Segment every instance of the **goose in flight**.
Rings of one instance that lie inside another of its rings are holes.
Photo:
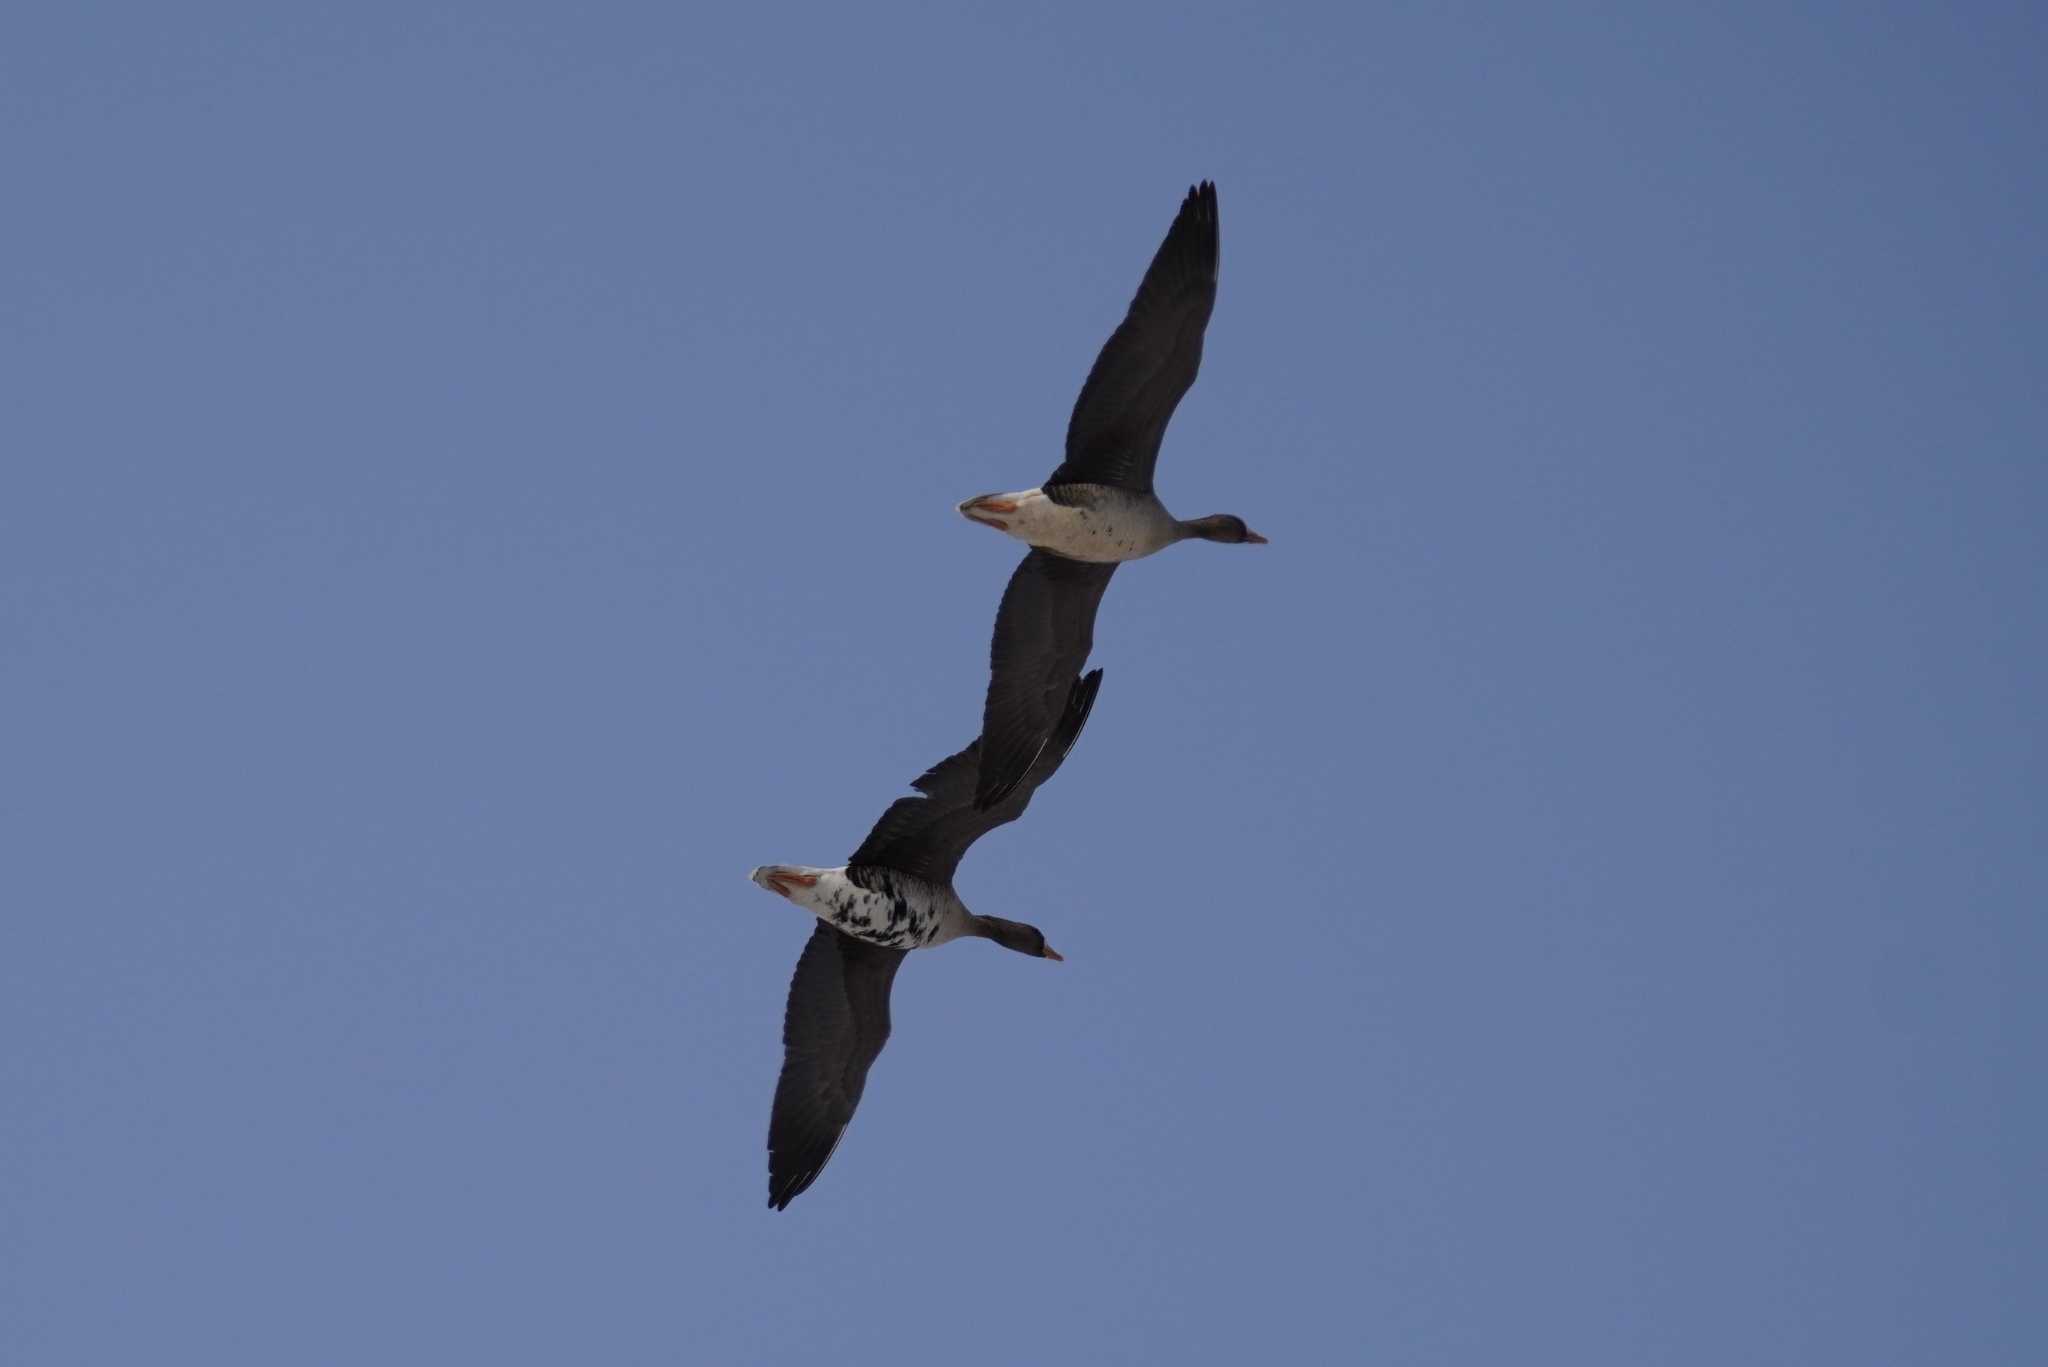
[[[860,1100],[866,1077],[890,1034],[889,996],[896,972],[908,951],[976,935],[1023,954],[1060,960],[1035,926],[969,911],[951,884],[966,849],[988,831],[1019,818],[1038,787],[1058,769],[1087,720],[1103,671],[1071,679],[1061,714],[1021,781],[994,805],[977,806],[973,798],[980,759],[980,739],[926,771],[913,785],[920,794],[892,802],[845,867],[770,865],[753,869],[752,880],[819,918],[791,981],[784,1025],[784,1062],[774,1096],[769,1131],[769,1206],[781,1210],[813,1183],[830,1158]]]
[[[1266,543],[1236,515],[1220,514],[1184,521],[1172,516],[1154,492],[1153,478],[1164,430],[1198,371],[1205,329],[1215,301],[1220,239],[1215,186],[1206,181],[1189,191],[1126,313],[1094,363],[1070,417],[1063,462],[1039,489],[979,496],[958,505],[964,515],[1033,546],[1014,573],[1001,600],[991,650],[991,678],[985,703],[977,803],[998,804],[1022,779],[1049,738],[1070,681],[1087,661],[1098,607],[1116,566],[1189,538],[1233,544]]]
[[[1039,489],[977,496],[957,505],[963,516],[1074,560],[1114,563],[1141,558],[1182,540],[1195,538],[1232,544],[1264,544],[1265,540],[1230,513],[1180,521],[1168,512],[1154,492],[1153,477],[1163,436],[1176,407],[1197,376],[1206,328],[1216,296],[1220,241],[1216,190],[1206,181],[1190,189],[1144,277],[1124,319],[1104,345],[1081,390],[1070,419],[1063,461]]]

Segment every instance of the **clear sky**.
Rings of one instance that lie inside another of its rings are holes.
[[[744,1362],[2009,1363],[2043,1358],[2048,698],[2048,21],[2039,5],[1547,6],[350,6],[9,6],[0,51],[0,1358],[15,1364]],[[1220,184],[1224,268],[1202,376],[1168,434],[1159,487],[1178,513],[1240,512],[1270,547],[1184,546],[1118,573],[1099,620],[1102,698],[1066,769],[962,868],[969,904],[1045,927],[1064,965],[966,942],[911,958],[895,989],[896,1032],[831,1168],[786,1214],[766,1210],[764,1140],[787,980],[810,924],[745,879],[759,862],[839,863],[910,777],[975,734],[995,601],[1019,551],[951,506],[1051,471],[1074,394],[1190,182]]]

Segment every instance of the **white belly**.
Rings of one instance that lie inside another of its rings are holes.
[[[825,869],[800,866],[767,866],[753,870],[753,880],[768,888],[763,875],[780,869],[816,877],[814,885],[793,887],[787,899],[853,937],[887,947],[909,949],[942,943],[960,935],[962,917],[952,914],[958,901],[919,880],[884,869],[863,869],[861,882],[849,876],[847,867]]]
[[[1123,562],[1148,556],[1179,539],[1179,525],[1156,499],[1106,487],[1084,502],[1056,503],[1039,489],[1003,496],[1017,505],[1014,512],[1002,515],[1008,535],[1072,559],[1101,563]]]

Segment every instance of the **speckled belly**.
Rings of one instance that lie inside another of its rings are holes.
[[[822,876],[806,900],[817,916],[853,937],[887,947],[908,949],[930,945],[940,937],[946,918],[933,889],[885,869],[865,868],[836,870]]]
[[[1043,496],[1022,505],[1012,520],[1011,534],[1032,544],[1073,559],[1099,563],[1112,563],[1143,558],[1175,540],[1176,523],[1157,501],[1116,489],[1075,486],[1058,502]]]

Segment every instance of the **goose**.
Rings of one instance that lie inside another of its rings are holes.
[[[784,1022],[784,1059],[772,1106],[768,1139],[770,1208],[782,1210],[815,1181],[833,1154],[861,1098],[868,1073],[890,1035],[889,996],[904,955],[966,936],[984,937],[1014,952],[1061,961],[1036,926],[969,911],[951,885],[955,870],[969,847],[989,831],[1019,818],[1036,790],[1057,770],[1084,727],[1103,676],[1099,669],[1071,681],[1060,717],[1024,778],[998,803],[978,807],[973,796],[980,763],[980,738],[934,766],[913,782],[920,795],[893,801],[844,867],[770,865],[754,868],[751,880],[819,918],[791,980]]]
[[[1004,591],[991,644],[991,678],[985,701],[977,804],[998,804],[1021,781],[1052,732],[1066,687],[1088,659],[1099,605],[1115,567],[1190,538],[1230,544],[1267,544],[1236,515],[1217,514],[1185,521],[1172,517],[1153,490],[1153,476],[1164,432],[1180,400],[1195,380],[1216,291],[1220,237],[1215,186],[1206,180],[1189,190],[1122,321],[1100,351],[1071,414],[1063,462],[1039,489],[976,496],[957,505],[963,516],[1031,544]]]
[[[1194,538],[1230,544],[1265,544],[1266,540],[1231,513],[1184,520],[1173,518],[1153,490],[1153,477],[1164,432],[1180,400],[1195,381],[1216,292],[1220,242],[1216,189],[1206,180],[1189,190],[1120,324],[1102,348],[1082,388],[1070,418],[1063,461],[1039,489],[975,496],[956,505],[964,516],[1040,548],[1085,562],[1114,563],[1143,558],[1179,541]]]

